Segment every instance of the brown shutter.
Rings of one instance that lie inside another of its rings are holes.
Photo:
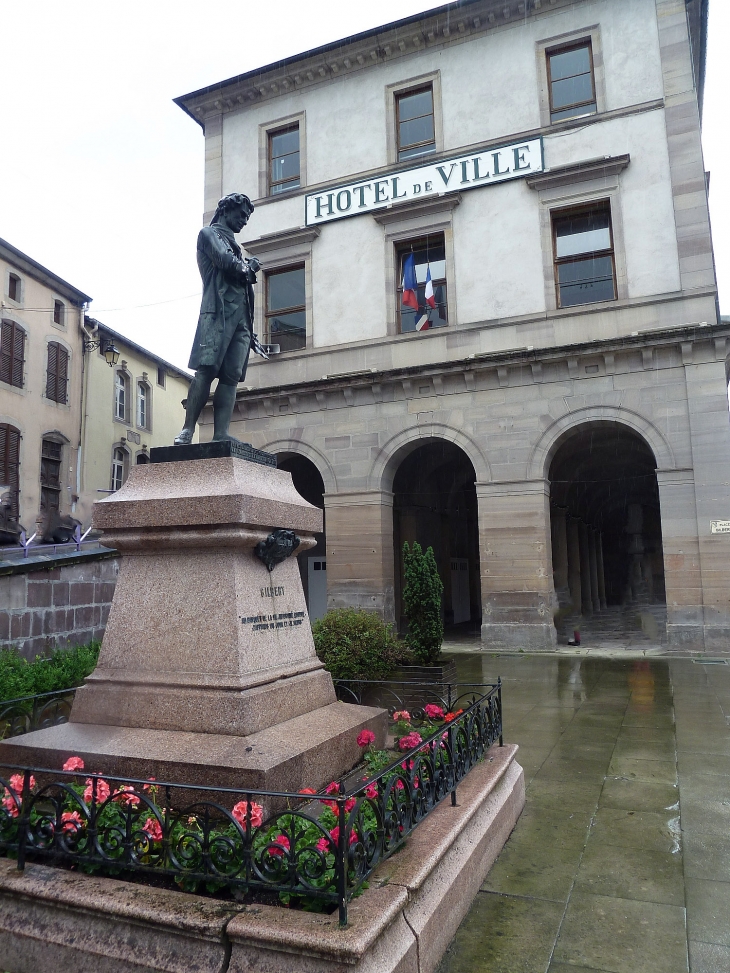
[[[58,395],[57,401],[66,405],[67,399],[68,361],[69,357],[67,350],[63,346],[58,345],[57,389]]]
[[[19,478],[20,456],[20,431],[14,427],[7,424],[0,424],[0,485],[9,486],[10,492],[12,514],[17,518],[19,514]]]
[[[58,401],[57,390],[58,343],[52,342],[48,346],[48,361],[47,374],[46,397],[54,401]]]
[[[0,380],[21,388],[23,384],[23,369],[25,333],[21,327],[9,320],[4,320],[1,325],[0,336]]]
[[[24,347],[25,332],[17,324],[13,324],[12,365],[11,384],[22,389],[23,383]]]

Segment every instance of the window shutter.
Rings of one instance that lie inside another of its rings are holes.
[[[20,431],[9,424],[0,424],[0,484],[9,486],[10,490],[12,515],[17,518],[19,514],[18,504],[19,484],[20,449]]]
[[[58,401],[57,390],[57,385],[58,347],[57,343],[51,342],[48,346],[48,361],[47,376],[46,397],[54,401]]]
[[[12,348],[12,361],[11,384],[17,387],[23,387],[23,382],[24,345],[25,333],[19,326],[11,323],[13,331]]]
[[[68,362],[69,358],[67,350],[62,346],[58,344],[57,392],[58,396],[57,401],[66,405],[67,399]]]
[[[0,380],[11,385],[12,368],[13,322],[3,320],[1,325],[0,340]]]

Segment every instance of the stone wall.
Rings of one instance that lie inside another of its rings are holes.
[[[102,639],[117,579],[119,561],[115,552],[103,548],[70,556],[47,557],[12,563],[0,563],[0,649],[15,646],[27,660],[57,648],[66,648]]]

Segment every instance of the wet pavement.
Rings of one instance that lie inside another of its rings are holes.
[[[517,758],[525,770],[526,807],[512,834],[488,876],[439,967],[439,973],[563,973],[730,973],[730,665],[675,659],[479,654],[472,652],[455,655],[461,682],[503,680],[505,741],[521,745]]]

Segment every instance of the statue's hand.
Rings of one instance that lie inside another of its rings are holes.
[[[261,267],[260,261],[256,257],[252,257],[247,260],[248,267],[254,274],[258,272]]]

